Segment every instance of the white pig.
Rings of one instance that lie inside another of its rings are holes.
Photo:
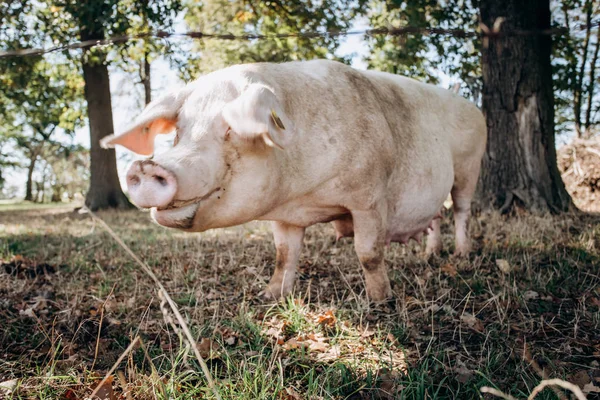
[[[292,291],[306,227],[323,222],[333,222],[339,236],[354,236],[354,247],[364,271],[367,296],[374,302],[391,297],[392,293],[384,259],[384,246],[393,241],[404,242],[430,228],[426,251],[432,254],[441,250],[439,211],[450,192],[454,204],[456,253],[463,255],[469,252],[470,244],[467,229],[471,203],[486,143],[486,124],[481,112],[471,103],[447,90],[388,73],[356,70],[338,62],[319,60],[276,64],[266,63],[238,65],[211,73],[152,102],[125,132],[102,140],[103,147],[121,145],[138,154],[152,155],[155,135],[177,131],[173,148],[153,158],[134,162],[127,173],[129,196],[138,207],[151,208],[151,216],[161,225],[192,232],[236,225],[255,220],[271,220],[277,252],[275,270],[267,290],[276,299]]]

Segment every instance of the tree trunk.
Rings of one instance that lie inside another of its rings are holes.
[[[577,137],[582,137],[584,132],[581,125],[582,117],[581,115],[582,111],[583,94],[584,88],[583,84],[587,62],[589,42],[590,43],[592,14],[592,0],[586,0],[584,8],[586,13],[586,32],[583,49],[582,62],[578,74],[574,96],[574,106],[575,128]]]
[[[592,117],[592,112],[594,92],[596,81],[595,83],[596,78],[595,74],[597,65],[600,48],[600,25],[597,29],[596,44],[594,52],[590,69],[590,81],[587,96],[588,96],[586,113],[585,124],[585,133],[586,137],[590,137],[592,133],[590,129],[593,124]]]
[[[27,201],[34,201],[32,189],[33,183],[33,174],[35,166],[37,156],[33,156],[30,160],[30,165],[29,163],[28,169],[26,185],[26,192],[24,200]]]
[[[141,81],[144,87],[144,95],[145,105],[148,105],[151,101],[151,65],[148,59],[148,53],[147,49],[144,49],[144,55],[141,61],[142,64],[140,68],[140,75]]]
[[[482,104],[488,127],[488,142],[483,162],[478,193],[479,206],[483,208],[500,208],[504,213],[517,204],[530,210],[559,212],[568,210],[571,204],[570,196],[566,191],[557,167],[554,131],[554,113],[552,75],[550,59],[551,53],[551,37],[544,35],[490,37],[488,48],[482,48],[483,95]],[[491,28],[496,18],[503,17],[502,31],[514,29],[537,30],[550,28],[550,13],[549,0],[532,0],[524,2],[520,0],[481,0],[480,7],[482,22]]]
[[[102,138],[113,133],[113,123],[109,77],[107,66],[102,61],[93,64],[83,61],[83,72],[85,84],[85,96],[87,104],[91,144],[90,153],[91,159],[90,170],[91,168],[90,184],[85,203],[92,211],[100,209],[113,208],[128,208],[132,206],[122,191],[117,173],[116,154],[114,149],[102,149],[99,143]]]

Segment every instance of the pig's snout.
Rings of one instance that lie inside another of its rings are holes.
[[[137,206],[144,208],[150,208],[154,207],[161,208],[168,206],[172,202],[177,190],[177,182],[174,174],[150,160],[143,160],[134,162],[127,173],[126,178],[128,188],[131,199]]]

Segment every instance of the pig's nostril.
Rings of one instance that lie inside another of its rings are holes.
[[[158,175],[154,175],[153,178],[154,179],[162,186],[166,186],[167,184],[167,180],[163,177]]]
[[[128,183],[131,185],[135,186],[139,184],[140,183],[140,179],[137,175],[133,175],[128,177]]]

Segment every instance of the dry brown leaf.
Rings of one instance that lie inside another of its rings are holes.
[[[8,394],[12,393],[12,392],[17,385],[18,382],[17,379],[12,379],[6,381],[0,382],[0,393]]]
[[[97,389],[95,398],[102,400],[115,400],[117,399],[112,387],[113,380],[113,376],[109,376],[103,384]]]
[[[210,339],[208,338],[202,338],[200,342],[197,346],[201,356],[206,359],[210,359],[218,349],[218,344]]]
[[[317,324],[325,328],[334,328],[337,320],[332,310],[328,310],[328,311],[324,313],[317,316]]]
[[[456,276],[457,275],[457,271],[454,265],[450,263],[447,263],[441,266],[441,271],[446,274],[452,277]]]
[[[463,313],[460,318],[463,323],[464,323],[470,328],[480,333],[485,331],[485,327],[482,321],[477,318],[473,315],[469,313]]]
[[[496,261],[496,265],[500,271],[504,274],[509,274],[512,270],[512,268],[510,264],[507,260],[503,259],[497,259]]]
[[[322,352],[326,352],[329,348],[329,347],[326,343],[313,341],[314,342],[310,342],[309,346],[309,350],[311,351]]]
[[[294,389],[290,387],[286,387],[288,388],[285,388],[285,395],[281,396],[282,399],[287,400],[301,400],[302,398],[299,393],[294,390]]]
[[[583,386],[582,390],[585,394],[594,393],[600,393],[600,387],[593,385],[595,384],[591,382]]]
[[[539,298],[539,293],[536,292],[532,290],[527,290],[523,295],[524,300],[528,301],[533,300]]]
[[[456,374],[456,378],[459,382],[463,384],[467,382],[471,379],[473,375],[473,371],[472,371],[465,366],[461,365],[453,369]]]
[[[283,348],[286,350],[292,350],[297,349],[303,347],[305,347],[305,344],[300,342],[296,339],[294,338],[292,338],[283,344]]]
[[[587,384],[591,382],[591,378],[587,371],[585,370],[581,370],[567,377],[567,381],[575,384],[581,388],[582,388]]]
[[[375,333],[375,331],[367,328],[361,334],[361,338],[366,338],[374,335]]]

